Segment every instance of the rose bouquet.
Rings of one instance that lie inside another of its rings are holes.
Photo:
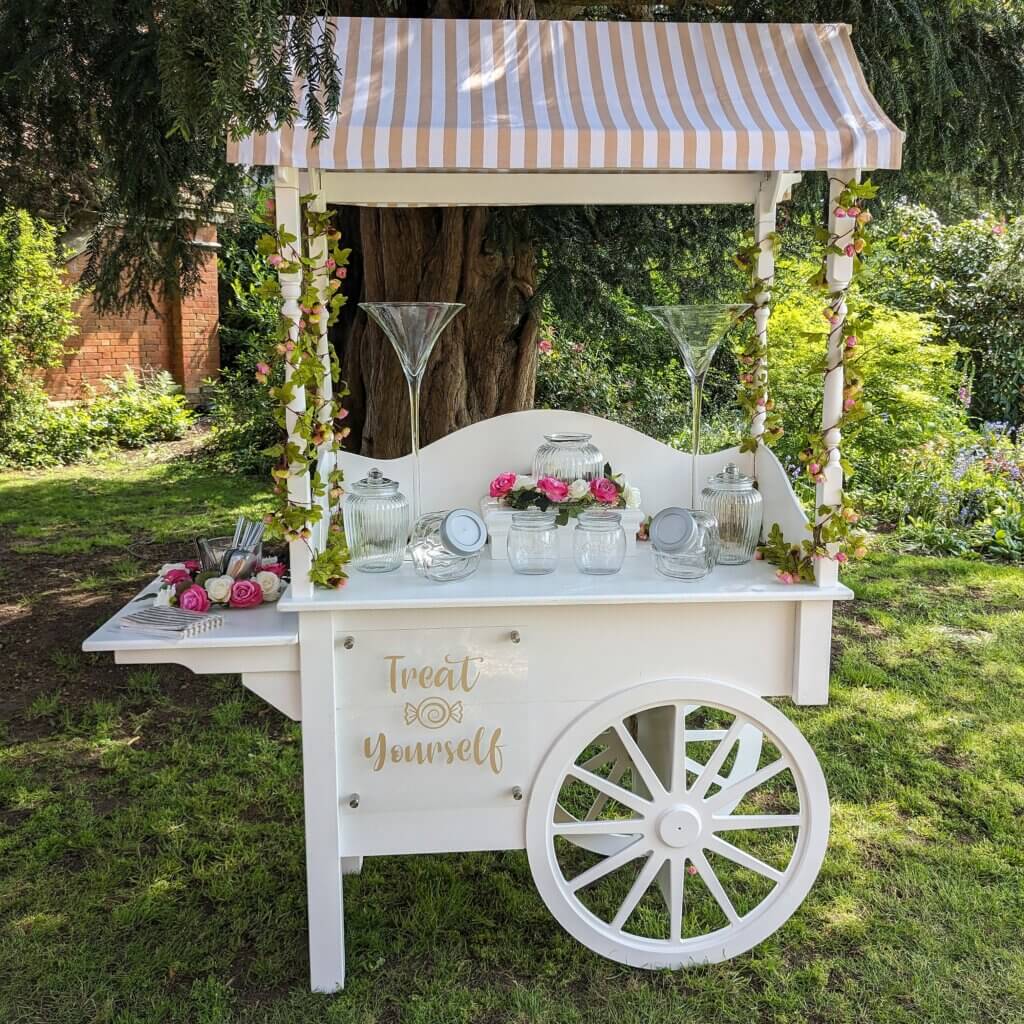
[[[243,609],[277,601],[284,589],[287,570],[285,565],[273,559],[262,561],[258,571],[249,579],[237,579],[215,571],[202,571],[199,561],[188,560],[165,567],[162,577],[162,586],[157,594],[155,606],[177,606],[186,611],[207,612],[215,605],[225,605],[232,608]]]
[[[500,474],[491,481],[489,488],[490,497],[515,510],[534,508],[557,511],[557,523],[564,526],[570,518],[589,508],[617,508],[636,509],[640,507],[641,499],[638,489],[629,485],[620,475],[613,475],[610,466],[606,466],[604,476],[591,480],[578,479],[570,483],[548,476],[537,479],[528,475],[519,475],[510,472]]]

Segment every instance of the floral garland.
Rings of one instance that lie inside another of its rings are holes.
[[[844,489],[835,505],[825,504],[818,507],[810,538],[798,544],[786,541],[778,524],[772,526],[766,543],[758,548],[757,556],[776,566],[776,576],[783,583],[814,582],[816,559],[832,559],[841,564],[866,555],[866,537],[857,527],[860,516]],[[825,471],[836,448],[830,441],[831,434],[867,417],[871,407],[863,400],[863,379],[854,367],[860,356],[860,329],[855,318],[843,314],[850,288],[849,284],[831,293],[822,313],[829,326],[825,339],[840,325],[845,331],[837,360],[830,365],[828,355],[821,361],[820,370],[825,378],[841,369],[844,376],[842,411],[834,424],[808,432],[808,445],[798,454],[805,473],[815,485],[825,482]],[[862,203],[877,196],[877,188],[869,179],[861,183],[854,180],[845,183],[833,210],[835,220],[852,221],[852,229],[833,234],[827,227],[817,229],[816,240],[824,243],[820,265],[808,283],[817,290],[828,291],[827,262],[829,256],[844,256],[853,260],[853,278],[862,273],[864,257],[871,251],[866,230],[873,217]],[[851,475],[852,467],[840,460],[844,477]]]
[[[284,564],[272,559],[263,562],[251,579],[235,579],[216,570],[202,571],[198,560],[189,560],[165,566],[162,578],[163,585],[157,593],[154,606],[176,606],[191,612],[208,612],[213,605],[223,605],[237,609],[252,608],[264,603],[276,602],[285,588],[287,570]]]
[[[340,290],[352,250],[340,246],[340,233],[332,226],[333,213],[310,210],[313,194],[300,197],[307,236],[305,245],[276,221],[274,200],[268,200],[264,214],[257,219],[268,229],[256,245],[276,274],[301,274],[298,325],[281,311],[274,353],[290,372],[282,384],[268,387],[275,404],[274,418],[287,437],[263,452],[277,461],[272,471],[277,508],[266,516],[267,538],[310,543],[312,526],[322,517],[322,508],[314,501],[311,506],[289,499],[288,480],[309,475],[313,498],[328,494],[332,507],[342,498],[343,473],[336,467],[324,481],[316,469],[321,450],[338,451],[351,430],[342,423],[348,414],[339,401],[350,392],[339,383],[340,373],[336,352],[330,347],[330,376],[335,385],[333,397],[326,396],[323,384],[323,366],[318,350],[323,319],[329,326],[335,323],[346,298]],[[324,550],[313,555],[310,576],[313,583],[338,589],[348,581],[344,568],[349,556],[343,530],[333,515]],[[266,278],[259,291],[261,297],[282,301],[282,287],[277,275]],[[313,239],[325,235],[328,252],[318,259],[308,255]],[[255,370],[258,383],[268,384],[274,369],[269,363],[260,362]],[[327,275],[330,300],[324,306],[318,285],[320,275]],[[301,387],[305,389],[306,405],[302,412],[291,408]],[[287,415],[294,411],[296,442],[288,436]]]
[[[641,499],[639,490],[626,483],[621,476],[613,475],[610,466],[606,466],[604,476],[590,480],[578,479],[570,483],[548,476],[537,479],[528,475],[520,475],[510,472],[498,474],[489,485],[489,496],[516,510],[535,508],[545,511],[554,507],[557,513],[556,520],[558,525],[566,525],[570,517],[576,517],[581,512],[594,507],[635,509],[640,507]]]
[[[734,255],[733,260],[737,267],[748,276],[748,286],[740,298],[748,307],[739,319],[751,319],[756,326],[737,347],[735,353],[740,369],[737,391],[737,403],[745,413],[747,422],[752,423],[756,417],[764,415],[763,431],[760,435],[748,434],[742,439],[739,447],[741,452],[755,452],[761,443],[771,446],[783,436],[782,417],[773,399],[769,398],[767,362],[768,349],[767,332],[757,329],[757,312],[770,304],[771,296],[769,280],[758,275],[757,270],[759,257],[767,244],[776,254],[779,246],[779,235],[773,231],[758,242],[750,231],[744,237],[744,244]]]

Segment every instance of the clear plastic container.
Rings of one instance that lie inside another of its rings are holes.
[[[702,492],[703,509],[717,519],[721,547],[718,560],[720,564],[745,564],[753,558],[760,535],[763,514],[761,493],[756,489],[752,478],[742,473],[735,464],[729,463],[721,472],[711,476]]]
[[[532,472],[533,478],[552,477],[568,484],[579,479],[590,481],[604,476],[605,460],[603,454],[591,441],[591,435],[586,433],[555,433],[545,435],[545,443],[538,448],[533,459]]]
[[[468,509],[456,509],[449,511],[430,513],[420,517],[414,527],[410,546],[414,568],[419,575],[435,582],[451,582],[463,579],[473,574],[479,566],[481,551],[487,539],[487,528],[479,515]]]
[[[530,509],[514,514],[509,529],[507,543],[508,557],[514,571],[521,574],[536,575],[551,573],[557,568],[559,553],[558,531],[555,512]]]
[[[366,477],[350,486],[342,508],[345,533],[350,552],[352,568],[362,572],[387,572],[397,570],[401,565],[408,537],[410,513],[407,499],[399,492],[397,483],[384,477],[379,469],[373,468]]]
[[[663,510],[652,520],[649,532],[656,567],[659,572],[668,577],[687,580],[701,579],[709,574],[717,562],[720,548],[717,523],[713,516],[703,511],[694,511],[671,507]]]
[[[573,550],[576,567],[580,572],[590,575],[609,575],[619,572],[624,562],[626,551],[626,536],[621,524],[623,519],[619,513],[609,510],[591,510],[579,513],[573,535]]]

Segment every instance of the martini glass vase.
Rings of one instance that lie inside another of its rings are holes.
[[[698,467],[700,453],[701,413],[704,384],[712,360],[721,342],[748,306],[744,304],[690,305],[647,307],[647,311],[665,327],[678,347],[691,384],[692,406],[692,450],[690,500],[690,510],[699,510]]]
[[[408,385],[410,416],[411,449],[413,464],[412,519],[414,525],[422,513],[419,455],[419,413],[421,385],[429,358],[440,334],[464,305],[460,303],[426,302],[382,302],[378,303],[360,303],[360,307],[381,327],[397,354]]]

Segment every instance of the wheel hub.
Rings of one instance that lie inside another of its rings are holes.
[[[668,810],[658,820],[657,829],[660,839],[667,845],[673,848],[682,848],[695,842],[700,836],[702,829],[702,821],[696,810],[686,805],[679,805]]]

